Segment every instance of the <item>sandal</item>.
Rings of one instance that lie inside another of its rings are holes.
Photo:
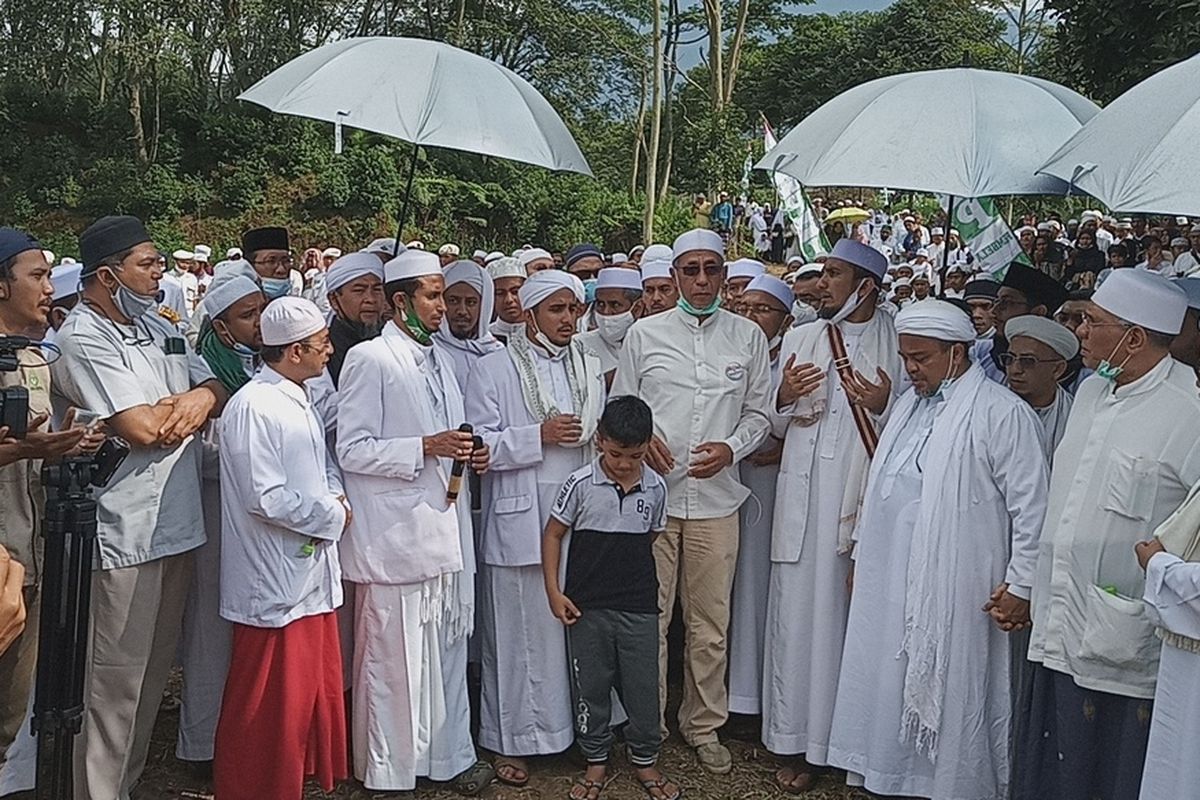
[[[476,796],[496,778],[496,773],[490,763],[480,760],[453,779],[452,784],[455,791],[462,795],[470,797]]]
[[[529,782],[529,773],[527,767],[523,766],[511,759],[501,756],[497,756],[493,761],[496,779],[506,785],[518,788],[526,786]],[[517,773],[521,777],[514,777]]]
[[[641,786],[651,800],[679,800],[682,794],[682,790],[676,786],[673,794],[668,794],[665,788],[673,782],[664,774],[657,779],[640,781]],[[655,796],[654,791],[656,788],[662,796]]]
[[[574,783],[567,795],[567,800],[600,800],[601,794],[608,784],[608,781],[596,781],[588,780],[582,776],[574,778]],[[584,788],[585,794],[581,797],[577,797],[574,793],[576,788]]]

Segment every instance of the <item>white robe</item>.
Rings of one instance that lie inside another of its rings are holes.
[[[761,713],[764,639],[766,626],[769,581],[771,568],[770,551],[779,463],[759,467],[744,459],[739,465],[740,480],[752,493],[739,510],[740,538],[732,592],[729,631],[729,709],[732,713],[756,715]],[[764,452],[780,447],[788,419],[773,413],[773,432],[755,452]],[[777,356],[771,363],[772,395],[777,391],[781,375],[781,364]]]
[[[1048,462],[1052,464],[1054,452],[1063,437],[1073,402],[1073,396],[1059,386],[1054,400],[1049,406],[1033,409],[1042,423],[1044,432],[1044,444]]]
[[[348,355],[340,377],[337,448],[345,476],[346,494],[356,513],[341,546],[346,578],[355,581],[354,709],[351,718],[354,775],[373,790],[404,791],[413,789],[419,776],[448,781],[470,767],[477,758],[470,733],[470,712],[466,681],[467,640],[474,604],[474,551],[466,480],[453,507],[445,499],[449,460],[424,456],[420,438],[461,425],[465,415],[450,356],[438,347],[422,348],[390,322],[379,338],[358,344]]]
[[[588,449],[542,444],[539,425],[526,407],[516,367],[507,351],[481,358],[472,374],[467,399],[467,415],[492,451],[492,464],[483,479],[484,534],[481,543],[481,594],[479,608],[482,661],[479,742],[485,748],[510,757],[558,753],[569,747],[574,737],[564,626],[549,612],[540,560],[540,539],[557,493],[568,475],[584,463]],[[530,347],[538,375],[553,396],[556,407],[579,414],[570,390],[565,359],[552,359],[539,348]],[[511,523],[521,516],[520,531]]]
[[[945,400],[921,399],[912,390],[898,400],[873,462],[858,531],[853,592],[829,748],[829,763],[865,777],[865,787],[873,793],[952,800],[1004,800],[1008,788],[1011,707],[1008,638],[981,609],[994,587],[1005,580],[1022,597],[1031,583],[1046,502],[1048,477],[1038,421],[1026,404],[973,366],[952,385]],[[908,659],[928,632],[941,642],[932,680],[912,682],[921,665]],[[907,716],[932,694],[937,737],[931,742]],[[946,614],[921,615],[930,597],[945,601]],[[935,582],[931,589],[917,589],[923,576]],[[919,607],[910,617],[909,603]]]
[[[1196,746],[1200,738],[1200,653],[1164,643],[1159,666],[1154,708],[1139,800],[1159,800],[1196,797],[1200,792],[1200,763]],[[1154,556],[1148,564],[1144,597],[1149,615],[1157,624],[1178,635],[1200,640],[1200,563],[1185,562],[1172,554],[1162,553]]]
[[[808,762],[825,765],[849,602],[845,584],[850,565],[849,555],[839,553],[840,532],[845,524],[843,495],[848,482],[864,483],[869,462],[853,456],[864,448],[827,346],[826,323],[815,323],[785,338],[781,361],[798,352],[797,364],[808,360],[808,353],[822,352],[828,390],[826,411],[815,419],[788,419],[774,515],[763,685],[763,742],[772,753],[790,755],[805,753]],[[874,381],[877,365],[890,375],[896,394],[904,384],[892,316],[877,312],[867,323],[839,323],[850,359],[858,370]]]

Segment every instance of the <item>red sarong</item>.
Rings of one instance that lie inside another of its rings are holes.
[[[299,619],[278,630],[234,624],[231,657],[216,734],[214,758],[214,788],[216,800],[300,800],[305,779],[312,775],[326,793],[332,790],[336,781],[349,777],[341,661],[336,616],[331,612]]]

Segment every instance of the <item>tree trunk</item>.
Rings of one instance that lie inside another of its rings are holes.
[[[713,111],[720,112],[724,106],[723,38],[721,11],[721,0],[704,0],[703,6],[708,28],[710,87],[710,97]]]
[[[750,0],[740,0],[738,17],[733,39],[729,60],[726,66],[724,93],[724,102],[727,104],[731,103],[743,45],[750,7]]]
[[[636,197],[639,180],[641,155],[645,142],[644,136],[647,93],[647,77],[644,69],[641,78],[641,89],[639,97],[638,113],[635,122],[633,155],[629,189],[631,198]]]
[[[142,91],[142,82],[140,72],[135,68],[130,71],[128,78],[128,89],[129,97],[128,110],[131,120],[131,136],[134,147],[134,154],[139,165],[146,166],[149,162],[146,138],[142,117],[141,95]]]
[[[654,63],[651,90],[651,122],[650,139],[647,150],[645,204],[643,224],[643,243],[653,243],[656,201],[658,196],[658,155],[660,147],[662,120],[662,98],[664,63],[664,57],[662,45],[662,17],[661,0],[651,0],[653,10],[652,17],[652,46],[654,54]]]

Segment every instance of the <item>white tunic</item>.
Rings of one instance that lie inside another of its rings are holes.
[[[1053,464],[1054,451],[1062,440],[1073,403],[1073,396],[1059,386],[1054,400],[1049,406],[1033,409],[1042,423],[1045,435],[1044,442],[1048,462]]]
[[[842,656],[849,599],[845,585],[850,565],[849,555],[838,551],[846,487],[850,481],[865,482],[869,461],[853,457],[864,449],[831,354],[825,364],[828,403],[826,412],[815,421],[800,419],[787,426],[774,520],[763,687],[763,742],[772,753],[790,755],[803,753],[810,764],[827,764],[829,735]],[[878,312],[865,323],[838,323],[849,355],[856,369],[875,380],[875,365],[889,373],[896,393],[903,384],[892,317]],[[801,349],[803,343],[824,344],[827,336],[822,322],[786,339],[781,361]]]
[[[1008,795],[1010,728],[1009,645],[1007,637],[981,609],[995,585],[1007,580],[1019,596],[1030,583],[1046,498],[1047,474],[1038,422],[1026,404],[973,367],[951,387],[945,400],[919,398],[911,391],[898,401],[872,466],[858,532],[853,593],[829,747],[829,763],[865,777],[865,787],[874,793],[952,800],[1002,800]],[[911,684],[921,665],[907,659],[924,631],[941,635],[942,669],[932,668],[933,680]],[[936,734],[932,751],[910,716],[926,687],[944,686],[934,697]],[[947,613],[930,619],[908,609],[928,597],[946,598]],[[933,589],[918,590],[921,574],[934,576]]]
[[[1200,790],[1200,761],[1197,757],[1196,745],[1200,738],[1200,653],[1163,643],[1154,707],[1140,796],[1141,800],[1195,797]],[[1144,599],[1151,617],[1157,624],[1178,635],[1200,640],[1200,564],[1185,562],[1169,553],[1158,553],[1148,563]]]
[[[566,478],[586,461],[587,449],[542,444],[541,425],[526,408],[517,371],[507,350],[483,358],[472,374],[467,402],[468,417],[492,450],[491,470],[482,478],[484,533],[481,543],[482,573],[480,607],[482,676],[479,742],[483,747],[510,757],[556,753],[569,747],[574,738],[564,628],[552,615],[546,601],[540,558],[540,539],[556,496]],[[529,348],[540,380],[550,393],[557,408],[579,414],[569,384],[565,358],[552,358],[539,347]]]
[[[1082,381],[1062,441],[1055,453],[1045,531],[1041,543],[1032,598],[1033,626],[1028,659],[1071,676],[1082,688],[1137,698],[1153,698],[1160,646],[1141,600],[1145,578],[1131,550],[1171,514],[1200,479],[1200,427],[1180,422],[1200,418],[1200,401],[1191,369],[1166,356],[1149,373],[1114,391],[1114,384],[1094,375]]]

